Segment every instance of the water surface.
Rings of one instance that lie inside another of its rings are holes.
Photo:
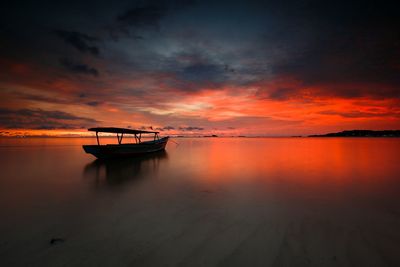
[[[33,265],[38,266],[92,266],[211,266],[215,265],[236,266],[400,266],[400,163],[400,139],[388,138],[189,138],[174,139],[179,145],[169,142],[166,152],[142,158],[100,161],[83,152],[81,145],[96,142],[89,138],[39,138],[35,139],[0,139],[0,265],[5,266]],[[53,237],[62,239],[51,244]]]

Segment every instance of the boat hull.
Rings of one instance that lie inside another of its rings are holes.
[[[84,152],[91,154],[100,159],[114,158],[123,157],[129,157],[140,156],[164,150],[169,138],[170,137],[165,137],[160,139],[152,141],[143,142],[136,144],[119,144],[97,145],[83,145]]]

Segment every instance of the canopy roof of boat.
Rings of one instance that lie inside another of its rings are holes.
[[[97,127],[95,128],[89,128],[88,131],[100,132],[111,133],[120,133],[133,134],[150,133],[157,134],[160,132],[156,131],[148,131],[131,129],[112,127]]]

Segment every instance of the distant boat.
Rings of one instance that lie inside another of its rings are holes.
[[[100,159],[112,158],[121,157],[128,157],[144,155],[164,150],[169,138],[169,137],[159,138],[159,132],[153,131],[146,131],[112,127],[99,127],[97,128],[91,128],[87,130],[96,132],[97,145],[83,145],[84,152],[91,154]],[[106,133],[117,133],[117,138],[118,144],[109,144],[101,145],[99,139],[99,132]],[[125,134],[130,134],[134,136],[135,143],[126,143],[122,144],[122,140]],[[147,141],[142,141],[142,134],[153,134],[154,136],[153,140]]]

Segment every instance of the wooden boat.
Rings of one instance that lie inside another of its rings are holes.
[[[159,138],[159,132],[155,131],[146,131],[112,127],[100,127],[96,128],[91,128],[87,130],[96,132],[97,145],[83,145],[84,152],[91,154],[100,159],[112,158],[121,157],[128,157],[145,155],[147,154],[164,150],[169,138],[169,137]],[[117,133],[117,138],[118,144],[109,144],[101,145],[99,139],[98,133]],[[130,134],[134,136],[135,143],[126,143],[122,144],[124,134]],[[147,141],[142,141],[142,136],[146,134],[153,134],[154,136],[153,140]]]

